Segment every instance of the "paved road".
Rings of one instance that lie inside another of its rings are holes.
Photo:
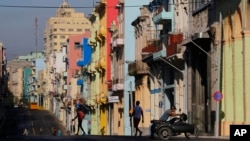
[[[1,141],[54,141],[58,140],[63,141],[83,141],[81,140],[88,141],[104,141],[102,140],[109,141],[152,141],[148,136],[139,137],[123,136],[99,136],[95,135],[77,136],[68,136],[65,129],[61,124],[59,120],[51,113],[47,111],[33,110],[31,111],[27,109],[23,108],[12,108],[4,110],[6,111],[7,122],[6,120],[4,128],[5,133],[5,137],[4,138],[0,138]],[[226,141],[230,139],[228,139],[208,137],[201,137],[195,140],[202,141]],[[53,136],[51,132],[51,127],[54,127],[61,130],[62,132],[62,136]],[[177,141],[182,141],[187,140],[185,137],[179,136],[177,137],[172,137],[171,141],[172,140]],[[28,137],[22,136],[22,133],[24,128],[28,129],[30,133]],[[39,130],[42,126],[43,130],[43,134],[41,135],[39,134]],[[160,141],[159,139],[154,139],[153,141]]]
[[[121,136],[100,136],[88,135],[86,136],[63,136],[59,137],[55,136],[42,136],[36,137],[38,136],[20,137],[8,137],[10,138],[3,140],[6,141],[24,141],[22,140],[29,141],[54,141],[58,140],[63,141],[163,141],[158,139],[152,140],[148,137],[139,137]],[[206,138],[202,138],[204,137],[196,139],[194,140],[196,141],[229,141],[229,139],[224,139]],[[170,139],[173,141],[187,141],[187,139],[183,137],[174,137]],[[191,141],[195,139],[191,139],[189,140]]]
[[[62,126],[60,122],[53,114],[48,111],[44,110],[43,111],[39,110],[29,110],[26,108],[7,108],[9,109],[5,109],[6,119],[7,119],[4,126],[4,132],[5,136],[22,136],[22,134],[25,128],[29,131],[29,135],[34,136],[39,136],[40,134],[40,129],[42,129],[43,133],[42,135],[51,136],[52,136],[52,128],[60,129],[62,131],[62,135],[66,135],[66,131],[64,127]]]

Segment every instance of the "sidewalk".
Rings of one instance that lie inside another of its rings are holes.
[[[221,139],[229,140],[231,138],[228,136],[217,136],[219,137],[213,136],[199,136],[199,138],[208,138]]]
[[[226,140],[230,140],[230,137],[228,136],[209,136],[201,135],[197,138],[203,138],[210,139],[208,138],[213,139],[219,139]],[[185,135],[180,135],[178,136],[175,137],[184,137],[185,139]]]

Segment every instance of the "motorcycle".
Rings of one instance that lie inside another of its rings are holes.
[[[175,117],[167,121],[166,116],[167,113],[164,113],[162,117],[158,120],[151,120],[152,125],[151,126],[151,135],[154,135],[154,137],[158,137],[163,140],[167,140],[171,138],[173,136],[177,136],[182,134],[183,132],[187,139],[190,139],[191,136],[194,136],[194,138],[198,138],[199,134],[199,130],[195,125],[187,123],[186,121],[187,119],[187,115],[184,113],[180,114],[180,116],[179,117]]]

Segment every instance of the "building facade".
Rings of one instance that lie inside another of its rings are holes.
[[[48,83],[46,85],[47,89],[49,90],[46,95],[51,95],[51,93],[58,92],[54,86],[57,86],[54,82],[55,78],[55,73],[49,73],[54,71],[55,67],[55,57],[54,59],[55,54],[61,52],[64,45],[68,46],[68,39],[69,39],[71,35],[81,35],[90,30],[90,21],[85,17],[84,13],[81,13],[77,12],[72,8],[69,5],[66,1],[63,1],[63,2],[56,11],[56,15],[55,17],[51,17],[47,20],[46,25],[44,32],[44,49],[46,60],[46,71],[45,79],[46,79]],[[65,83],[62,87],[62,91],[64,92],[65,91],[68,95],[69,93],[69,88],[72,90],[77,90],[76,80],[76,77],[74,81],[75,85],[69,83],[73,80],[66,81],[64,79],[64,83]],[[66,56],[68,57],[72,57],[75,62],[70,64],[76,67],[76,60],[74,60],[78,57],[81,58],[81,53],[78,48],[78,56],[74,54],[70,54],[72,56]],[[49,108],[50,110],[55,111],[57,106],[51,103],[54,103],[52,99],[55,99],[52,97],[48,99],[50,101]],[[72,75],[74,73],[75,75],[75,72],[70,72],[68,73],[73,73],[71,74],[67,74],[67,80],[72,78],[73,79]],[[63,62],[60,62],[66,65],[66,64],[65,60],[60,60]],[[76,88],[75,89],[71,88],[71,86],[75,86]],[[74,48],[75,46],[73,42],[72,42],[73,46],[71,47]],[[75,49],[71,50],[69,50],[73,53]],[[69,61],[71,60],[68,58],[63,58],[68,60]],[[76,91],[77,92],[71,92],[75,94],[78,92]],[[76,70],[71,70],[74,71]]]
[[[219,118],[220,120],[220,129],[218,134],[224,136],[229,136],[230,134],[229,126],[232,124],[250,124],[250,116],[249,111],[250,103],[249,92],[250,90],[248,86],[250,79],[250,75],[246,72],[250,69],[249,62],[250,56],[248,47],[250,44],[249,40],[250,36],[250,24],[249,19],[250,9],[250,5],[249,1],[242,0],[238,0],[231,3],[225,7],[221,6],[226,4],[228,1],[215,1],[214,3],[216,6],[216,11],[215,15],[216,19],[213,26],[216,30],[214,43],[218,53],[220,53],[217,58],[220,59],[218,69],[221,70],[220,75],[218,72],[220,82],[219,89],[224,96],[221,101],[221,109]]]

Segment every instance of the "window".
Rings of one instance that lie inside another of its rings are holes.
[[[60,42],[60,46],[63,46],[65,43],[66,42]]]
[[[65,37],[66,36],[62,35],[61,34],[60,39],[65,39]]]
[[[60,31],[65,31],[65,29],[61,28],[60,27]]]
[[[67,30],[71,32],[74,31],[74,29],[70,29],[72,28],[69,29]]]
[[[202,8],[211,2],[211,0],[192,0],[191,3],[191,7],[193,12],[200,10]]]
[[[82,32],[82,29],[77,29],[77,32]]]
[[[75,42],[75,48],[80,48],[81,46],[80,42]]]

